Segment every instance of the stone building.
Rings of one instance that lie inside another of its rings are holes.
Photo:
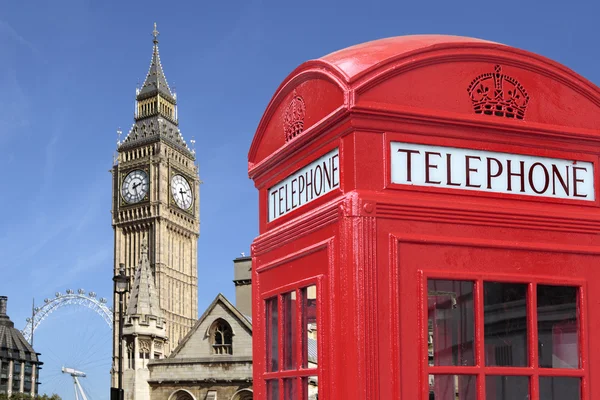
[[[148,242],[147,237],[143,235],[140,248],[140,261],[134,275],[134,280],[123,326],[124,364],[123,378],[124,387],[129,389],[124,391],[125,400],[133,400],[150,399],[150,389],[148,384],[149,374],[149,361],[163,358],[167,340],[165,322],[160,308],[155,284],[148,257]]]
[[[148,261],[146,238],[142,237],[140,261],[136,271],[124,324],[124,395],[126,400],[247,400],[253,399],[252,384],[252,331],[251,316],[244,314],[223,295],[219,293],[193,327],[168,357],[164,357],[165,343],[168,339],[165,334],[165,322],[158,304],[158,298]],[[234,260],[236,271],[236,304],[247,311],[251,302],[250,257],[244,257]]]
[[[19,330],[15,328],[13,323],[7,314],[7,296],[0,296],[0,394],[6,394],[25,393],[33,396],[38,394],[38,387],[39,383],[38,379],[40,367],[43,363],[39,362],[39,355],[25,339]]]
[[[164,359],[154,360],[149,364],[150,373],[151,399],[156,400],[252,400],[252,331],[251,318],[244,315],[220,293],[200,318],[192,329],[168,358]]]
[[[159,56],[158,43],[158,32],[155,25],[153,33],[153,49],[149,70],[143,85],[136,92],[135,120],[126,138],[117,145],[118,156],[113,167],[112,223],[114,231],[114,275],[118,274],[122,264],[126,274],[132,281],[142,253],[141,248],[144,238],[147,242],[146,256],[154,281],[161,317],[165,323],[166,342],[162,354],[167,356],[196,323],[198,316],[197,292],[198,288],[197,259],[197,247],[199,235],[199,178],[194,151],[189,148],[180,131],[177,107],[177,96],[168,85]],[[116,388],[118,359],[118,342],[119,322],[116,318],[114,324],[112,386]],[[118,295],[114,292],[115,315],[118,314]],[[124,388],[125,392],[134,390],[127,384]],[[130,300],[126,297],[124,313]]]
[[[159,56],[158,45],[158,32],[155,25],[153,33],[153,49],[149,71],[143,85],[136,92],[135,120],[126,138],[118,144],[113,175],[112,223],[115,237],[114,260],[114,275],[118,274],[122,268],[130,279],[131,290],[124,302],[123,343],[123,387],[125,400],[248,400],[252,398],[251,258],[244,257],[234,260],[236,307],[220,293],[198,320],[197,281],[197,246],[199,235],[199,179],[194,150],[188,146],[179,129],[176,95],[168,85]],[[119,320],[115,319],[114,326],[112,383],[115,388],[117,380]],[[114,292],[114,304],[118,305],[118,295]]]

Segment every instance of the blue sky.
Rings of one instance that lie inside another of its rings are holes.
[[[256,0],[199,2],[63,0],[28,2],[0,0],[0,171],[1,185],[0,208],[5,211],[0,226],[0,295],[9,295],[9,314],[18,327],[23,327],[34,296],[37,302],[67,288],[84,288],[110,298],[112,284],[111,169],[118,127],[127,132],[133,121],[135,86],[146,77],[152,50],[152,23],[158,22],[161,58],[169,84],[177,88],[180,126],[186,140],[194,136],[201,177],[201,234],[199,242],[199,309],[201,313],[219,291],[233,300],[232,259],[248,251],[257,230],[257,193],[247,177],[247,153],[260,117],[277,86],[298,64],[354,44],[385,37],[424,33],[436,33],[470,36],[500,42],[544,55],[568,66],[596,84],[600,84],[599,2],[508,1],[496,2],[466,1],[407,1],[336,2],[306,0],[302,2]],[[38,328],[36,350],[42,353],[44,387],[70,399],[75,395],[68,379],[56,372],[64,362],[86,370],[90,375],[85,382],[93,399],[107,399],[110,356],[110,332],[100,318],[87,310],[60,310]]]

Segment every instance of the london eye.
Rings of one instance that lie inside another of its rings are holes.
[[[106,298],[97,296],[93,291],[87,292],[82,289],[76,290],[68,289],[64,293],[58,292],[51,298],[45,298],[42,305],[33,305],[31,317],[27,318],[22,334],[41,355],[44,365],[40,375],[40,394],[56,393],[66,400],[74,397],[72,379],[64,371],[65,365],[70,370],[85,371],[87,377],[85,383],[79,384],[80,392],[85,394],[85,398],[90,400],[107,399],[110,379],[113,312]]]

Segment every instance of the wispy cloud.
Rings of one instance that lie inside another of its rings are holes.
[[[29,100],[17,78],[15,68],[8,66],[4,66],[0,71],[0,89],[2,93],[0,97],[0,124],[2,128],[0,131],[0,140],[5,139],[14,135],[20,130],[29,126],[29,122],[30,104]]]
[[[43,183],[41,187],[41,196],[43,197],[50,187],[52,183],[53,179],[56,158],[57,152],[57,144],[60,137],[60,133],[55,132],[51,137],[49,141],[45,147],[44,156]]]
[[[235,10],[237,15],[228,20],[233,22],[228,30],[217,40],[212,45],[212,49],[207,49],[204,53],[203,59],[214,59],[230,51],[242,35],[245,38],[255,36],[257,32],[261,30],[261,25],[256,22],[260,19],[263,8],[263,0],[254,0],[247,3],[244,8]]]
[[[19,44],[29,49],[35,57],[43,58],[42,54],[37,47],[33,45],[33,43],[26,39],[20,34],[7,22],[3,20],[0,20],[0,35],[11,38]]]
[[[31,41],[27,39],[5,20],[0,20],[0,46],[3,50],[2,57],[2,64],[0,64],[0,91],[2,95],[0,99],[0,124],[2,128],[0,132],[0,144],[18,134],[23,134],[30,125],[31,110],[29,97],[18,78],[18,74],[24,62],[28,64],[34,63],[47,62],[42,52]],[[29,51],[29,57],[26,53],[16,51],[23,48]],[[27,59],[21,59],[24,55]]]
[[[14,271],[22,266],[31,265],[32,271],[36,274],[46,269],[49,262],[47,255],[40,257],[41,253],[54,243],[65,248],[71,243],[78,241],[82,230],[88,229],[89,224],[94,220],[94,215],[98,214],[106,204],[105,200],[106,188],[103,181],[96,181],[86,188],[81,198],[74,207],[66,207],[60,211],[52,210],[51,216],[45,209],[39,209],[36,213],[22,219],[20,225],[14,227],[10,230],[5,230],[0,238],[0,254],[6,255],[0,259],[0,271]],[[39,198],[39,204],[43,204],[43,193]]]
[[[47,268],[37,268],[31,271],[31,276],[33,283],[33,288],[37,290],[41,288],[50,293],[71,286],[76,289],[83,285],[82,278],[93,271],[102,268],[106,268],[106,266],[111,264],[112,254],[112,247],[102,248],[91,254],[74,259],[72,263],[63,267],[59,266],[52,268],[53,272],[49,274]],[[57,274],[56,271],[63,271]]]

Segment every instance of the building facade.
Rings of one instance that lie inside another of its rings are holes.
[[[149,71],[142,87],[136,90],[135,120],[126,138],[117,145],[118,156],[113,167],[112,223],[114,230],[114,272],[116,276],[122,263],[126,274],[132,281],[141,256],[145,252],[154,281],[161,318],[164,318],[167,341],[162,354],[168,355],[195,324],[198,318],[197,299],[197,245],[199,234],[199,180],[194,151],[189,148],[180,131],[177,110],[177,97],[168,84],[160,61],[158,45],[158,32],[155,25],[153,33],[153,49]],[[113,359],[113,372],[118,364],[118,320],[114,322]],[[147,250],[142,251],[143,240],[147,240]],[[116,292],[113,296],[114,305],[118,305]],[[113,373],[113,386],[117,375]]]
[[[192,329],[168,358],[152,360],[149,365],[150,375],[149,382],[152,400],[249,400],[253,399],[252,382],[252,330],[251,317],[243,314],[220,293],[209,306]]]
[[[251,302],[250,290],[236,291],[236,305],[232,304],[224,295],[218,294],[177,347],[166,358],[164,350],[167,346],[166,325],[158,304],[158,298],[147,254],[147,239],[143,236],[141,245],[140,262],[137,267],[125,318],[123,335],[124,361],[123,383],[125,400],[249,400],[253,399],[252,376],[252,317],[240,311]],[[248,256],[234,260],[234,271],[241,267],[250,270],[251,260]],[[248,278],[246,285],[250,286],[251,282]],[[236,287],[240,286],[235,278]]]
[[[7,314],[7,296],[0,296],[0,394],[5,394],[12,395],[18,393],[30,394],[32,397],[38,394],[39,376],[39,371],[42,364],[39,360],[39,355],[25,339],[19,330],[15,328],[13,323]]]
[[[148,238],[143,235],[140,250],[140,260],[135,272],[134,279],[123,327],[124,369],[123,373],[124,391],[125,400],[145,400],[150,399],[149,386],[148,387],[149,372],[148,365],[151,360],[164,358],[167,341],[165,321],[160,308],[153,276],[148,257]]]

